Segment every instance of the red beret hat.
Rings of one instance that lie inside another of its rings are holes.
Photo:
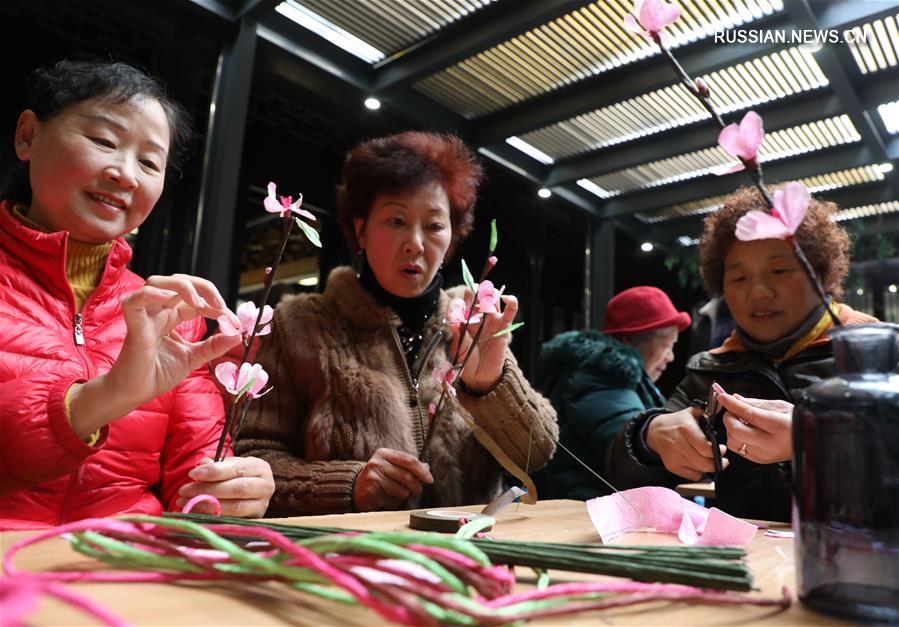
[[[676,325],[679,332],[691,325],[691,316],[685,312],[678,312],[666,294],[660,289],[650,286],[637,286],[623,291],[613,297],[608,303],[605,314],[603,333],[610,334],[639,333]]]

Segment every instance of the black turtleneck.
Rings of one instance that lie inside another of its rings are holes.
[[[417,358],[423,338],[422,330],[426,321],[433,315],[436,310],[443,281],[442,275],[438,272],[428,287],[419,295],[407,298],[394,295],[383,288],[375,276],[369,264],[365,261],[359,276],[360,283],[375,299],[377,303],[392,310],[400,317],[402,324],[397,330],[402,344],[407,362],[411,366]]]

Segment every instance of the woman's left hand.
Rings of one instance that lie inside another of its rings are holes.
[[[460,376],[468,389],[479,394],[486,394],[493,390],[499,382],[502,376],[507,348],[511,341],[511,332],[497,337],[492,336],[513,324],[518,310],[518,302],[516,296],[506,295],[500,297],[503,307],[497,302],[496,311],[483,313],[481,322],[469,325],[466,336],[462,341],[462,348],[459,359],[463,361],[480,326],[484,327],[480,334],[478,343]],[[449,325],[453,334],[452,354],[455,355],[460,332],[465,323]],[[473,301],[473,293],[467,289],[464,298],[468,308]]]
[[[727,410],[723,418],[727,431],[727,445],[729,449],[749,460],[761,464],[766,464],[792,460],[792,417],[793,405],[787,401],[746,398],[737,394],[733,395],[724,393],[718,396],[719,403]]]
[[[192,497],[203,494],[214,496],[221,503],[221,515],[250,518],[261,518],[266,511],[275,486],[270,466],[263,460],[253,457],[231,457],[219,462],[206,458],[195,468],[189,472],[189,477],[195,481],[181,487],[177,506],[182,507]],[[210,503],[198,503],[194,511],[200,513],[214,513]]]

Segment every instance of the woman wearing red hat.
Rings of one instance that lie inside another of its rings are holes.
[[[685,312],[678,312],[665,293],[656,287],[638,286],[621,292],[610,301],[606,310],[603,332],[592,329],[563,333],[543,345],[538,364],[537,384],[557,409],[561,444],[601,475],[605,472],[607,452],[620,428],[633,416],[649,408],[662,406],[666,401],[654,384],[673,359],[673,348],[679,333],[691,324],[690,316]],[[563,451],[557,453],[545,470],[535,477],[541,498],[564,498],[585,500],[608,493],[608,487],[569,454]]]
[[[735,229],[738,220],[752,210],[765,210],[765,202],[756,188],[742,188],[727,197],[721,209],[707,218],[699,248],[701,274],[708,293],[723,296],[738,327],[718,348],[692,356],[687,365],[687,374],[663,408],[646,410],[629,421],[618,435],[610,452],[607,470],[611,482],[619,489],[648,485],[672,486],[716,470],[712,445],[698,424],[700,412],[694,401],[706,399],[714,381],[729,393],[718,396],[726,411],[716,429],[724,469],[716,478],[716,506],[733,515],[766,520],[790,520],[791,411],[803,389],[834,374],[833,353],[827,333],[833,322],[792,252],[780,239],[736,240]],[[849,240],[844,230],[832,219],[837,206],[813,198],[795,236],[830,297],[842,296],[842,282],[848,271]],[[877,321],[842,304],[829,303],[844,325]]]

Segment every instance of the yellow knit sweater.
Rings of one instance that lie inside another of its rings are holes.
[[[100,244],[92,244],[78,241],[70,238],[68,242],[66,260],[66,275],[75,298],[76,312],[81,311],[84,303],[100,282],[107,258],[112,246],[112,241]],[[31,229],[45,233],[49,232],[46,228],[27,217],[27,208],[16,205],[13,209],[13,215]]]

